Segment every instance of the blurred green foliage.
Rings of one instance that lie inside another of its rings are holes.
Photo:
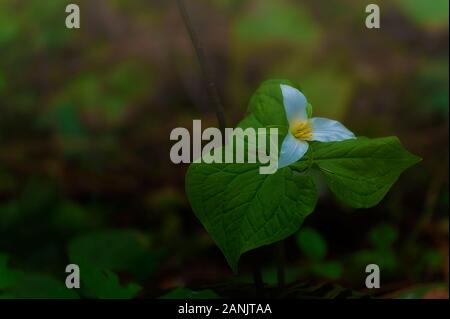
[[[191,212],[183,192],[185,167],[175,166],[169,162],[169,131],[179,126],[190,127],[192,118],[201,118],[209,127],[217,124],[206,99],[197,62],[174,2],[166,1],[80,0],[83,27],[79,30],[67,30],[64,25],[66,0],[1,0],[0,5],[0,298],[77,298],[158,297],[178,287],[222,281],[231,278],[224,260]],[[381,3],[382,29],[369,31],[362,26],[365,18],[364,3],[344,1],[280,1],[258,0],[216,1],[186,1],[211,62],[215,79],[223,97],[230,126],[244,116],[251,93],[266,78],[288,78],[300,84],[318,116],[330,117],[343,121],[360,135],[375,136],[398,135],[407,148],[424,159],[420,166],[401,178],[386,199],[376,207],[364,212],[339,205],[325,189],[320,189],[320,203],[316,213],[305,221],[304,231],[287,242],[286,278],[289,283],[312,279],[332,281],[357,290],[364,289],[364,268],[367,263],[378,263],[383,269],[383,287],[379,295],[406,298],[431,296],[438,288],[448,295],[448,54],[448,0],[400,0]],[[65,266],[73,260],[85,263],[86,271],[80,290],[69,290],[64,287]],[[270,254],[263,261],[265,283],[276,284],[276,271],[270,264]],[[185,297],[203,289],[177,289],[175,296]],[[343,290],[327,290],[329,297],[339,295]],[[304,288],[317,297],[322,286],[315,289]],[[241,276],[251,277],[244,263]]]
[[[198,291],[194,291],[189,289],[183,288],[177,288],[158,298],[163,299],[217,299],[220,297],[215,292],[209,289]]]
[[[338,261],[324,261],[328,253],[328,249],[327,242],[317,230],[309,227],[303,227],[296,235],[296,241],[300,250],[306,259],[306,271],[311,275],[331,279],[337,279],[341,277],[343,270],[343,265]]]
[[[234,40],[243,47],[254,49],[265,44],[267,46],[272,46],[279,41],[284,41],[290,45],[294,45],[299,47],[314,46],[319,40],[321,35],[320,26],[316,24],[307,10],[303,10],[289,2],[283,1],[274,2],[269,0],[263,0],[261,1],[248,1],[245,5],[247,10],[238,17],[233,30],[234,34]],[[297,31],[302,29],[302,33]]]
[[[448,20],[449,2],[445,0],[436,0],[431,6],[429,1],[423,0],[396,0],[398,4],[401,8],[404,13],[414,21],[426,27],[435,28],[439,28],[448,27]]]

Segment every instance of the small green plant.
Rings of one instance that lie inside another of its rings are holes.
[[[396,137],[375,138],[355,137],[351,132],[347,131],[345,138],[331,140],[326,138],[309,142],[306,150],[288,163],[282,162],[275,174],[267,175],[259,174],[258,164],[242,163],[194,163],[190,165],[186,177],[186,192],[194,212],[224,254],[231,268],[236,272],[240,256],[251,250],[280,241],[297,232],[306,217],[314,211],[318,197],[315,184],[311,175],[313,168],[319,171],[329,188],[340,201],[355,208],[369,208],[379,203],[404,170],[420,161],[420,158],[407,151]],[[292,129],[292,123],[289,123],[282,91],[282,86],[289,86],[301,90],[294,83],[284,80],[269,80],[262,84],[251,99],[247,115],[237,126],[243,128],[262,128],[277,127],[279,131],[280,162],[283,142]],[[310,104],[307,112],[310,119],[312,111]]]

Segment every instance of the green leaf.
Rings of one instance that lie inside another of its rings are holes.
[[[125,270],[134,265],[146,252],[144,245],[139,233],[131,230],[106,230],[92,233],[75,238],[69,243],[68,250],[70,260],[74,263],[88,263],[93,266],[115,270]]]
[[[157,270],[160,260],[163,256],[163,252],[159,250],[150,250],[148,240],[144,235],[134,230],[105,230],[86,234],[76,238],[71,241],[68,246],[68,252],[71,262],[78,264],[88,264],[103,269],[109,269],[115,271],[125,271],[130,274],[135,278],[141,280],[145,280]]]
[[[311,160],[323,175],[328,186],[338,199],[355,208],[365,208],[373,206],[379,203],[402,172],[411,166],[420,161],[420,158],[410,153],[404,148],[396,137],[372,139],[362,138],[338,142],[311,143],[311,147],[306,156],[292,166],[304,169],[306,163]]]
[[[386,224],[382,224],[375,227],[370,231],[369,236],[369,240],[373,247],[378,248],[376,249],[382,250],[389,249],[396,240],[398,236],[398,232],[392,225]]]
[[[314,183],[310,177],[297,174],[289,168],[280,169],[275,174],[269,175],[259,174],[259,166],[255,164],[209,164],[197,163],[190,166],[186,178],[186,189],[188,197],[194,212],[222,251],[232,269],[236,271],[239,258],[244,252],[284,239],[298,230],[306,216],[312,212],[315,206],[317,197]]]
[[[322,260],[326,257],[327,251],[327,244],[324,238],[314,229],[307,227],[303,227],[298,233],[296,237],[297,241],[297,244],[302,252],[306,255],[307,258],[314,261],[318,261]]]
[[[288,131],[289,125],[284,107],[283,98],[280,85],[282,84],[289,85],[298,89],[301,90],[296,84],[288,80],[280,79],[272,79],[262,83],[250,99],[247,116],[238,124],[238,127],[245,129],[250,127],[255,128],[278,128],[278,149],[280,150],[284,138]]]
[[[8,260],[8,256],[0,253],[0,299],[12,299],[16,298],[21,299],[25,298],[28,299],[76,299],[80,297],[75,290],[68,289],[63,283],[49,275],[38,273],[27,273],[9,268],[7,264]]]
[[[305,217],[313,211],[317,198],[316,190],[312,177],[302,174],[312,166],[319,168],[331,190],[343,201],[354,207],[369,207],[378,203],[384,196],[403,170],[417,162],[419,158],[406,151],[396,137],[369,140],[364,138],[339,142],[321,143],[313,142],[307,154],[298,162],[271,175],[259,175],[259,164],[213,164],[195,163],[190,166],[186,176],[186,192],[194,212],[222,251],[232,269],[236,272],[240,256],[250,250],[282,240],[298,230]],[[295,85],[288,80],[270,80],[263,83],[251,98],[247,116],[238,126],[242,128],[264,128],[275,127],[279,129],[279,146],[282,142],[288,127],[280,84]],[[311,254],[312,258],[320,259],[326,252],[325,248],[325,253],[320,251]]]
[[[141,289],[141,287],[134,283],[130,283],[124,286],[120,283],[116,274],[109,270],[93,266],[87,263],[79,264],[80,268],[81,286],[82,294],[88,298],[111,299],[129,299],[135,297]]]
[[[311,267],[311,271],[315,274],[319,276],[328,278],[329,279],[336,279],[340,278],[343,272],[343,268],[342,264],[336,261],[329,261],[331,262],[327,262],[315,264],[314,263]]]
[[[35,273],[24,273],[13,287],[7,291],[9,294],[15,298],[22,299],[24,298],[29,299],[77,299],[80,297],[75,290],[67,288],[63,283],[48,275]]]
[[[50,222],[53,227],[66,234],[81,233],[79,232],[85,231],[94,227],[100,224],[99,221],[100,215],[96,214],[92,207],[84,206],[80,205],[79,203],[68,200],[65,200],[60,203],[51,217],[51,221]]]
[[[3,254],[0,254],[0,290],[3,290],[12,286],[16,283],[17,279],[20,274],[18,271],[13,270],[9,268],[7,264],[8,262],[8,256]]]
[[[305,217],[313,211],[317,199],[316,190],[312,179],[308,176],[301,176],[288,168],[279,170],[274,175],[260,175],[258,164],[209,164],[195,163],[190,166],[186,176],[186,191],[193,210],[224,254],[231,268],[236,272],[240,256],[247,251],[281,240],[296,232],[302,224]],[[288,126],[280,84],[286,84],[298,88],[295,84],[287,80],[270,80],[262,83],[250,100],[249,107],[249,114],[238,126],[244,129],[249,127],[256,128],[278,127],[279,131],[279,145],[287,132]]]
[[[217,299],[220,297],[213,290],[207,289],[196,291],[185,288],[177,288],[159,297],[159,299]]]
[[[261,127],[288,127],[288,123],[284,107],[282,94],[280,85],[283,84],[289,85],[300,90],[298,86],[287,80],[274,79],[272,80],[268,80],[262,83],[250,99],[248,111],[249,111],[250,115],[254,120],[250,124],[252,125],[243,125],[242,123],[238,126],[250,127],[249,126],[256,128]],[[243,122],[246,123],[247,119],[246,118]]]

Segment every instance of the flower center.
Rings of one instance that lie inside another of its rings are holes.
[[[311,140],[312,136],[312,128],[309,122],[310,121],[299,121],[292,124],[291,128],[291,132],[293,136],[300,140],[304,140],[306,141]]]

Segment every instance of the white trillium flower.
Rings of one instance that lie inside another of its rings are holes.
[[[334,120],[316,117],[308,118],[307,109],[307,98],[297,89],[288,85],[280,85],[283,97],[283,102],[285,111],[289,125],[289,129],[281,147],[278,163],[278,168],[283,168],[301,159],[307,151],[309,146],[308,141],[330,142],[335,141],[341,141],[355,138],[355,135],[340,123]]]

